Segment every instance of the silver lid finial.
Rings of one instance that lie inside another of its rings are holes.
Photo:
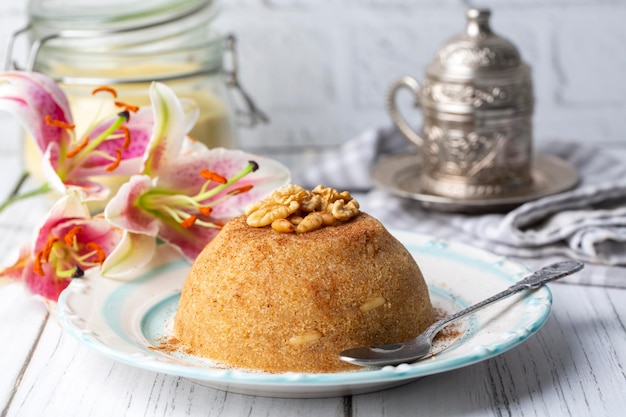
[[[490,9],[483,8],[482,9],[476,8],[469,8],[466,14],[468,22],[466,30],[466,35],[473,37],[483,36],[488,35],[493,33],[489,25],[489,20],[491,13]]]

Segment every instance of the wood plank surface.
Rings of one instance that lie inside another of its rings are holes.
[[[516,348],[497,357],[463,369],[427,377],[409,385],[380,393],[354,397],[355,416],[379,416],[380,410],[391,416],[415,416],[420,415],[455,416],[621,416],[626,406],[626,375],[623,370],[626,363],[626,333],[623,326],[626,321],[626,290],[556,284],[551,286],[555,298],[551,316],[543,328],[526,342]]]
[[[534,336],[518,347],[497,357],[462,369],[426,377],[412,383],[386,391],[349,397],[325,399],[286,399],[246,396],[211,389],[181,378],[146,371],[122,364],[96,353],[65,333],[39,300],[29,296],[21,286],[11,285],[0,288],[0,417],[78,416],[82,417],[119,416],[342,416],[350,417],[391,416],[582,416],[622,417],[626,409],[626,290],[622,289],[556,284],[550,285],[554,295],[553,311],[546,325]],[[48,205],[29,202],[9,209],[0,215],[0,251],[6,263],[8,254],[31,236]],[[6,180],[0,188],[4,193],[11,188]]]
[[[5,351],[13,360],[3,362],[3,397],[6,401],[5,366],[10,365],[13,380],[23,366],[24,373],[2,416],[194,416],[198,415],[221,416],[413,416],[424,415],[447,416],[589,416],[620,416],[626,405],[626,329],[626,290],[556,284],[552,288],[555,299],[550,319],[538,333],[520,346],[495,358],[462,369],[423,378],[415,382],[386,391],[343,398],[319,399],[276,399],[233,394],[204,387],[184,379],[142,370],[116,362],[90,350],[63,332],[54,318],[48,319],[29,363],[27,355]],[[33,317],[23,328],[37,329],[40,322]],[[23,299],[14,298],[14,305],[25,303]],[[19,344],[29,347],[25,337]],[[28,309],[38,311],[37,307],[29,304]]]
[[[46,321],[47,311],[41,301],[35,299],[27,293],[24,287],[16,284],[12,284],[0,289],[0,411],[8,403],[15,394],[15,387],[19,386],[21,378],[30,360]]]

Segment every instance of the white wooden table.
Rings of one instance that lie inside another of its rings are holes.
[[[466,368],[427,377],[401,387],[371,394],[325,399],[276,399],[239,395],[206,388],[181,378],[149,372],[118,363],[90,350],[63,332],[57,322],[49,317],[43,304],[27,295],[22,288],[12,285],[0,291],[0,416],[200,416],[294,416],[414,416],[622,416],[626,405],[626,290],[556,284],[551,287],[555,298],[552,315],[544,327],[527,342],[500,356]]]
[[[557,283],[551,285],[554,297],[552,314],[544,327],[528,341],[502,355],[462,369],[426,377],[398,388],[364,395],[319,399],[283,399],[246,396],[219,391],[201,386],[184,379],[138,369],[115,361],[92,351],[64,332],[40,301],[28,295],[22,287],[14,284],[0,288],[0,416],[77,416],[84,417],[107,416],[317,416],[623,416],[626,411],[626,289],[578,286]],[[30,236],[41,215],[45,212],[45,203],[41,201],[14,206],[0,215],[0,253],[6,254]],[[2,179],[2,195],[6,195],[17,172],[17,161],[2,154],[0,164]]]

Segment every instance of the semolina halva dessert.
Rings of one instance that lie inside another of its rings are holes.
[[[427,287],[417,264],[405,248],[376,219],[360,211],[358,204],[349,193],[319,186],[311,192],[296,185],[288,185],[276,191],[269,197],[248,207],[246,214],[228,222],[194,262],[185,281],[175,319],[175,336],[188,352],[228,366],[271,372],[335,372],[357,368],[338,359],[338,352],[354,346],[390,343],[413,338],[435,320]]]

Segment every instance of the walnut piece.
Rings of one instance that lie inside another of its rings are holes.
[[[247,218],[247,222],[250,226],[257,227],[262,227],[271,224],[276,220],[285,218],[296,211],[299,207],[299,203],[296,201],[291,201],[287,204],[273,204],[261,207],[258,209],[250,213]]]
[[[273,221],[271,224],[272,229],[278,232],[285,233],[294,232],[295,228],[294,224],[287,219],[283,218],[281,218]]]
[[[297,233],[303,233],[315,230],[322,228],[324,224],[323,218],[320,212],[311,212],[303,218],[303,220],[297,225],[296,230]]]
[[[338,200],[332,203],[332,208],[331,212],[334,217],[339,220],[345,221],[358,214],[359,210],[359,203],[354,199],[349,200],[346,204],[344,200]]]
[[[262,227],[270,224],[276,220],[285,218],[297,211],[300,207],[300,201],[309,193],[303,188],[294,184],[290,184],[275,191],[265,199],[252,203],[246,208],[245,213],[247,216],[247,224],[253,227]]]
[[[279,189],[264,199],[249,205],[245,211],[247,224],[253,227],[263,227],[269,225],[277,232],[286,233],[294,232],[303,233],[334,225],[338,222],[344,222],[359,214],[359,203],[346,191],[340,192],[335,189],[319,185],[311,191],[306,190],[301,186],[294,184],[290,184]]]

